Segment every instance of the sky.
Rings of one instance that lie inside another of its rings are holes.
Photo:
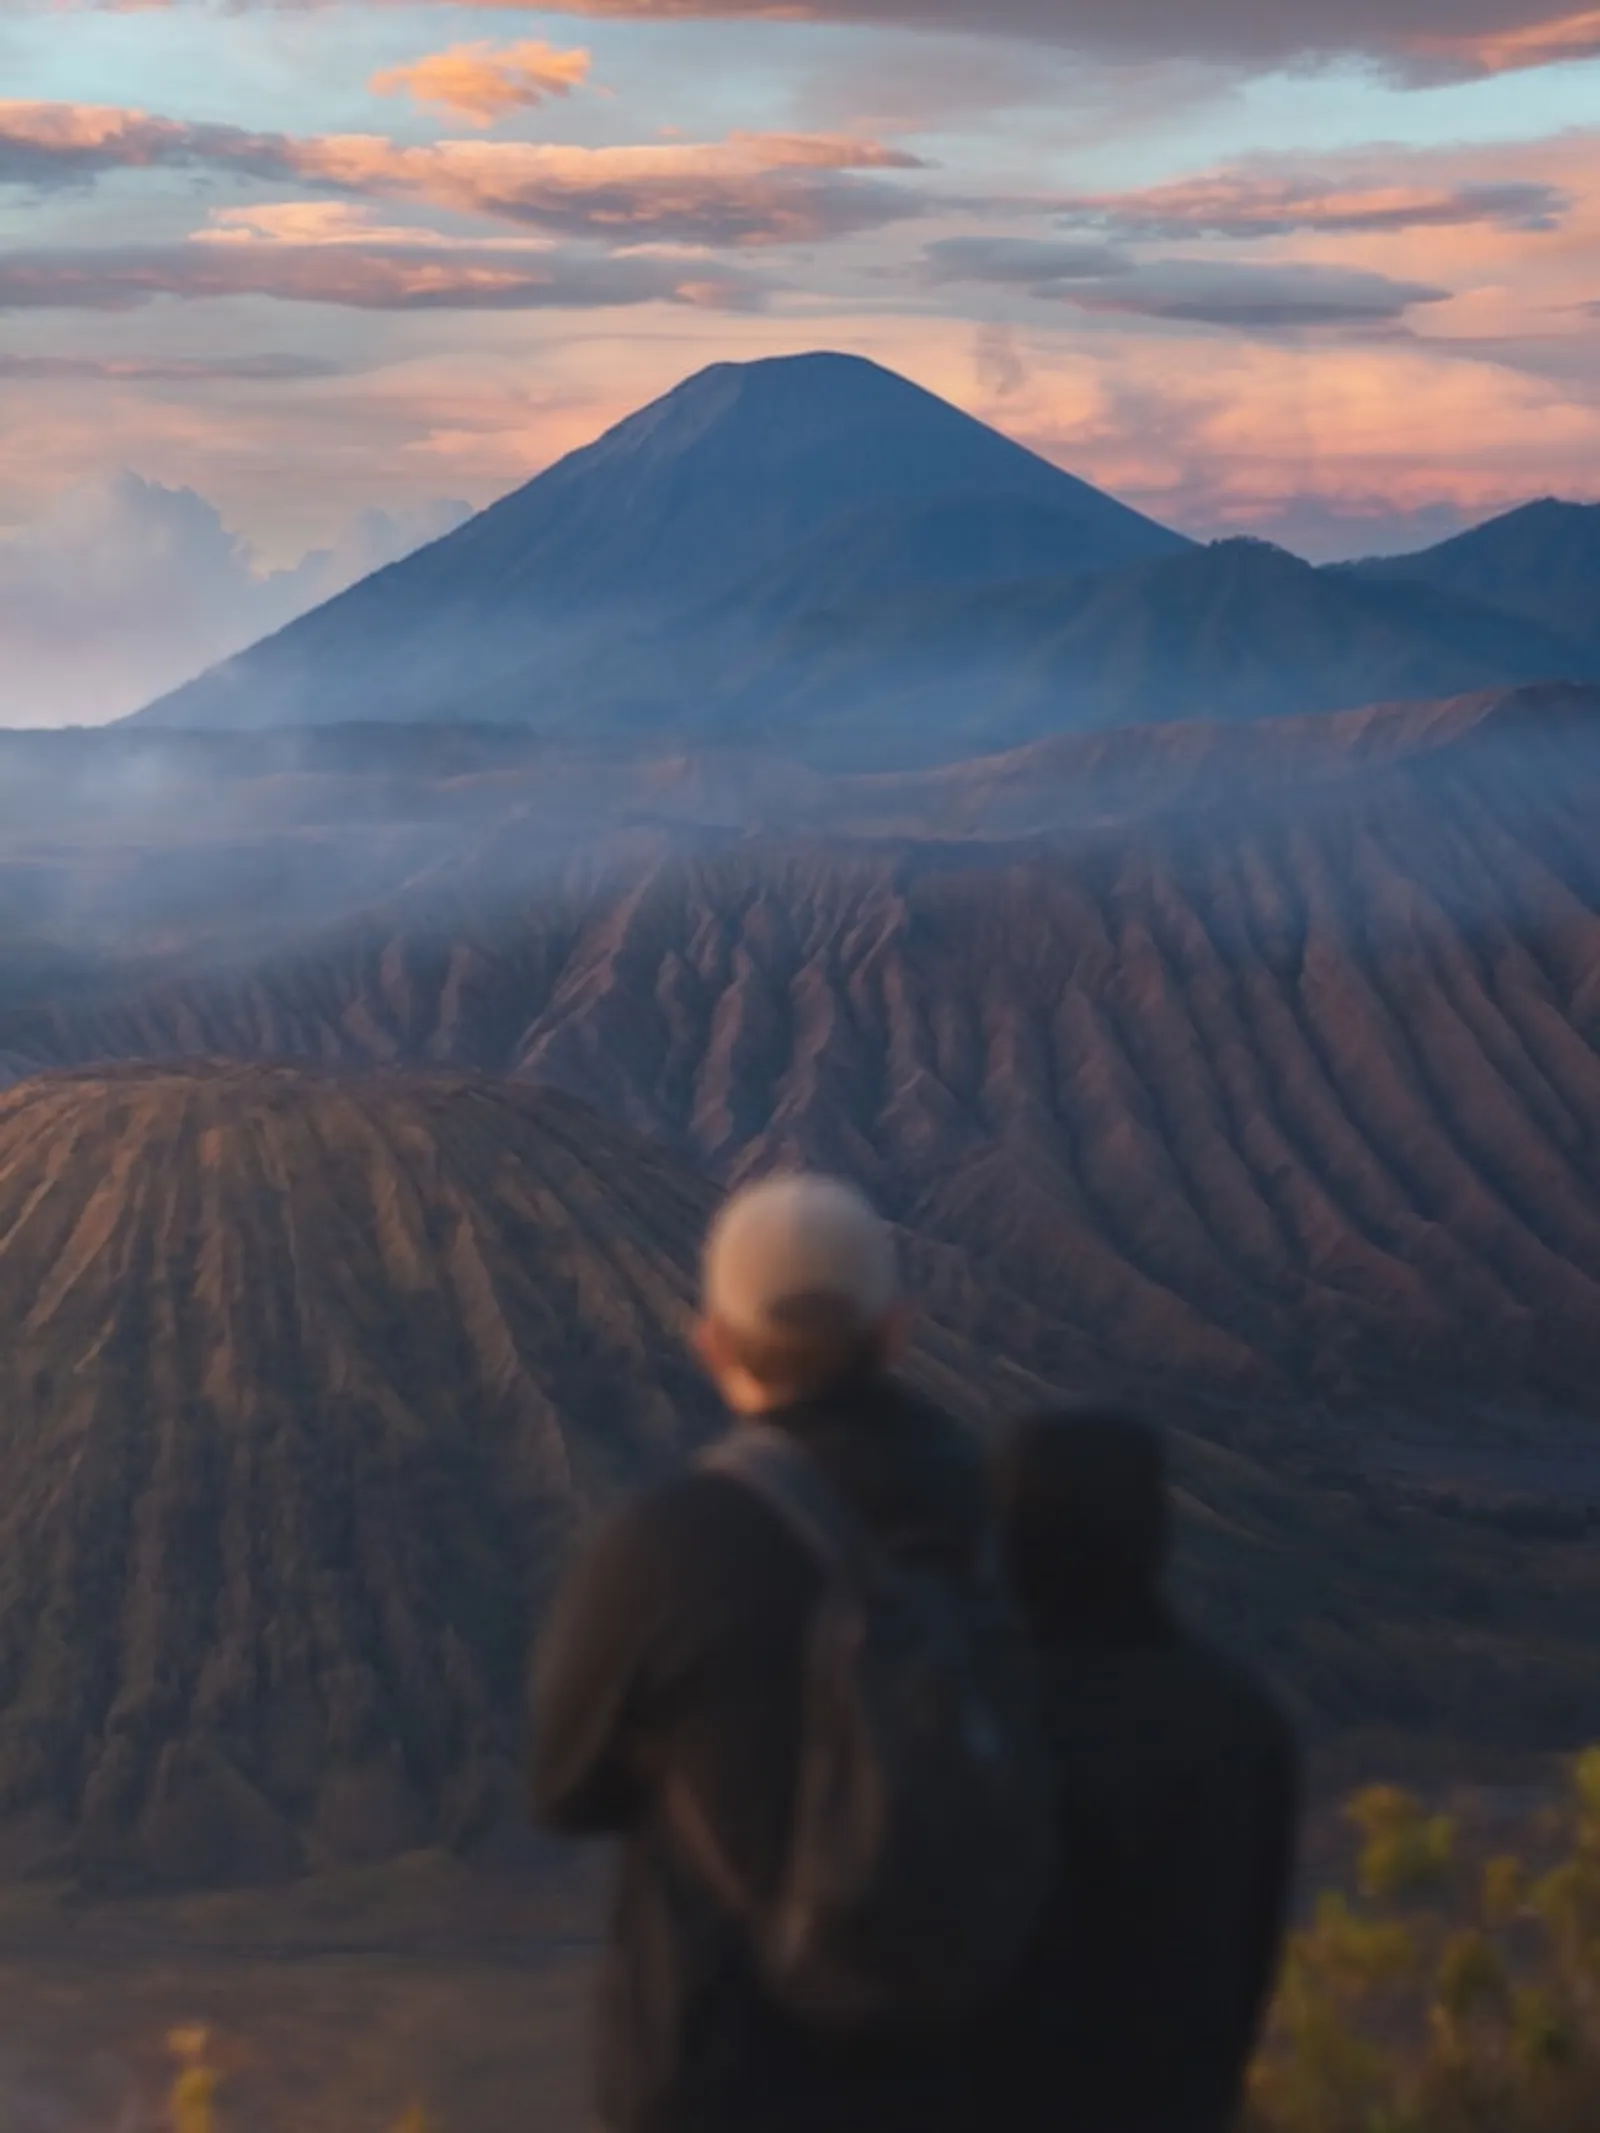
[[[56,723],[113,717],[454,523],[707,363],[829,346],[876,357],[1186,533],[1267,536],[1318,560],[1422,545],[1539,494],[1600,499],[1600,8],[1552,11],[1548,0],[571,0],[567,9],[377,0],[0,0],[0,723]]]

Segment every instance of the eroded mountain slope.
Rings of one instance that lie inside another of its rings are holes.
[[[192,1068],[54,1078],[0,1096],[0,1299],[7,1328],[0,1381],[0,1858],[16,1864],[81,1845],[92,1859],[234,1874],[283,1870],[304,1858],[383,1855],[429,1837],[467,1837],[510,1799],[529,1609],[576,1519],[710,1427],[713,1412],[679,1340],[709,1194],[691,1175],[554,1094],[440,1078],[352,1083],[266,1067]]]
[[[605,1500],[686,1452],[715,1420],[680,1340],[712,1187],[561,1095],[452,1074],[362,1075],[200,1063],[38,1078],[0,1100],[0,1727],[0,1880],[19,1872],[191,1880],[265,1878],[427,1846],[498,1847],[519,1827],[527,1638],[575,1529]],[[1581,1538],[1524,1540],[1373,1492],[1288,1425],[1262,1456],[1220,1442],[1197,1415],[1175,1434],[1186,1594],[1212,1627],[1272,1670],[1297,1710],[1321,1734],[1376,1725],[1515,1749],[1575,1746],[1599,1723],[1600,1578]],[[907,1240],[910,1279],[926,1315],[912,1375],[973,1421],[1031,1408],[1082,1382],[1086,1344],[998,1284],[992,1268],[944,1245]]]
[[[1355,1396],[1381,1385],[1440,1400],[1462,1384],[1590,1402],[1600,1350],[1600,721],[1593,692],[1552,691],[1455,712],[1397,750],[1379,723],[1341,721],[1342,758],[1283,727],[1256,783],[1237,753],[1190,767],[1191,792],[1154,778],[1161,805],[1139,812],[1132,736],[1110,754],[1119,805],[1059,837],[996,841],[738,840],[509,901],[499,855],[288,957],[95,1007],[65,1006],[0,1020],[0,1049],[23,1062],[207,1052],[469,1065],[575,1091],[728,1177],[791,1154],[852,1171],[914,1227],[965,1249],[1115,1364],[1235,1390]],[[1022,805],[1031,788],[1022,770],[973,772]],[[958,791],[946,780],[890,784],[895,794]]]

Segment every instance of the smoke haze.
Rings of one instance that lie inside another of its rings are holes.
[[[460,525],[469,514],[466,505],[440,499],[398,512],[369,510],[352,519],[330,548],[310,552],[291,568],[267,570],[206,497],[125,472],[63,492],[41,519],[0,538],[0,725],[28,727],[104,723],[128,712],[285,624],[360,579]]]

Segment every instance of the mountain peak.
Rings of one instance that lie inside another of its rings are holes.
[[[808,391],[867,390],[897,394],[922,392],[913,382],[872,359],[843,351],[818,349],[742,362],[727,360],[709,366],[685,380],[667,399],[692,395],[701,390],[731,384],[742,393],[790,393],[796,386]]]
[[[933,551],[943,582],[983,586],[1017,562],[1027,576],[1030,539],[1042,574],[1101,571],[1188,550],[1190,543],[909,380],[861,356],[818,351],[704,369],[429,548],[375,576],[145,713],[161,723],[210,726],[457,719],[538,724],[548,731],[586,730],[621,699],[650,748],[662,746],[662,699],[673,690],[690,711],[745,654],[751,622],[746,589],[762,575],[794,565],[796,612],[813,605],[833,544],[870,517],[880,583],[901,584],[908,573],[895,562]],[[971,530],[941,545],[926,531],[929,509],[951,511]],[[712,610],[721,615],[726,640],[713,644]]]
[[[1546,496],[1517,507],[1419,553],[1370,561],[1354,567],[1366,577],[1422,584],[1481,602],[1507,614],[1561,633],[1579,647],[1600,645],[1600,504]]]
[[[842,407],[870,403],[880,406],[918,402],[948,417],[960,412],[908,378],[869,358],[835,350],[813,350],[741,362],[724,360],[692,374],[632,419],[637,421],[652,414],[709,407],[719,412],[737,403],[768,411],[820,402],[825,412],[836,415]]]
[[[947,495],[1029,496],[1133,519],[1135,515],[1028,449],[911,380],[867,358],[831,351],[815,351],[742,363],[724,362],[700,371],[540,478],[566,484],[621,463],[634,468],[690,460],[696,481],[757,480],[815,531],[829,513],[908,498],[924,501]],[[1177,536],[1151,529],[1167,548],[1180,545]]]

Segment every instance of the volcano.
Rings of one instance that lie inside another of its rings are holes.
[[[375,576],[140,714],[154,722],[197,727],[469,718],[578,730],[596,700],[587,669],[602,649],[610,656],[605,690],[614,711],[647,719],[680,644],[696,644],[719,602],[743,610],[743,588],[790,565],[788,604],[808,607],[828,589],[840,545],[854,555],[853,588],[928,577],[973,587],[1022,570],[1104,570],[1184,550],[1188,543],[897,375],[863,359],[821,353],[705,370],[434,545]]]
[[[858,358],[816,353],[706,370],[445,538],[364,583],[139,714],[149,724],[219,730],[385,723],[521,727],[547,747],[634,764],[677,751],[755,750],[832,773],[938,766],[1068,733],[1195,719],[1250,720],[1600,675],[1600,637],[1593,632],[1593,515],[1576,506],[1536,506],[1432,557],[1322,572],[1262,542],[1230,540],[1199,548],[893,373]]]
[[[36,1077],[0,1095],[0,1304],[9,1331],[0,1370],[0,1884],[14,1873],[64,1873],[105,1883],[266,1880],[438,1846],[473,1854],[521,1831],[524,1686],[530,1637],[575,1533],[607,1502],[683,1460],[721,1421],[683,1338],[716,1189],[685,1165],[564,1096],[457,1073],[347,1075],[305,1067],[204,1061]],[[992,1397],[961,1322],[974,1317],[973,1284],[957,1254],[910,1247],[919,1293],[938,1293],[942,1322],[925,1329],[911,1371],[926,1391],[974,1419]],[[1041,1347],[1031,1314],[984,1309],[1016,1354]],[[1039,1380],[1011,1371],[1008,1397],[1044,1397]]]
[[[519,1777],[528,1641],[575,1532],[606,1501],[681,1460],[717,1422],[680,1338],[714,1190],[680,1163],[559,1094],[437,1070],[404,1075],[202,1062],[38,1077],[0,1096],[0,1293],[9,1334],[0,1358],[0,1885],[20,1873],[104,1886],[266,1881],[433,1848],[506,1862],[523,1826]],[[1592,1737],[1600,1584],[1581,1534],[1532,1541],[1373,1496],[1334,1435],[1248,1421],[1224,1441],[1217,1413],[1165,1400],[1183,1509],[1183,1586],[1202,1616],[1271,1670],[1319,1732],[1387,1720],[1545,1748]],[[934,1231],[905,1245],[911,1284],[926,1314],[910,1373],[925,1390],[976,1423],[1059,1399],[1064,1387],[1108,1381],[1089,1344]]]
[[[101,1071],[31,1082],[0,1097],[0,1220],[6,1325],[0,1433],[0,1869],[70,1856],[113,1872],[276,1874],[310,1861],[390,1855],[424,1839],[464,1842],[504,1817],[513,1774],[529,1619],[573,1525],[614,1490],[683,1451],[714,1419],[680,1341],[699,1239],[713,1195],[684,1169],[562,1099],[448,1076],[350,1081],[265,1066],[198,1065],[177,1070]]]

